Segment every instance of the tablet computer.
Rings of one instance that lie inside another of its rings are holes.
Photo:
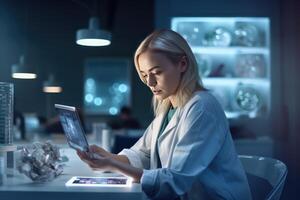
[[[132,184],[132,179],[128,177],[82,177],[74,176],[76,177],[72,177],[69,181],[67,181],[65,185],[68,186],[85,186],[104,187],[130,187]]]
[[[89,147],[85,134],[84,130],[77,111],[75,107],[64,105],[59,104],[55,104],[55,107],[59,115],[60,122],[62,126],[68,142],[69,146],[77,150],[88,152],[89,148]]]

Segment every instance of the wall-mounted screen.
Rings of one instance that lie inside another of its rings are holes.
[[[125,58],[95,58],[91,59],[87,59],[85,63],[84,90],[84,109],[87,114],[92,114],[115,115],[118,113],[120,108],[124,105],[130,105],[131,88],[130,85],[130,69],[131,67],[130,60]]]

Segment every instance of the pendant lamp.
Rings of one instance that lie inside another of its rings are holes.
[[[48,80],[44,82],[43,87],[43,92],[48,93],[60,93],[62,92],[62,88],[59,83],[55,80],[55,78],[53,74],[50,74]]]
[[[12,77],[16,79],[36,79],[37,77],[37,76],[33,69],[31,69],[25,61],[25,57],[23,54],[21,57],[20,55],[20,59],[19,63],[15,64],[12,65]]]
[[[99,19],[96,17],[91,17],[89,20],[89,25],[88,29],[81,29],[77,31],[76,36],[76,42],[78,45],[87,46],[105,46],[110,45],[111,41],[111,34],[109,31],[101,30],[99,28]]]

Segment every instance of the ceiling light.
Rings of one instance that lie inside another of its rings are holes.
[[[36,73],[31,69],[29,67],[25,62],[25,57],[23,54],[21,57],[20,55],[20,59],[19,63],[12,65],[12,77],[16,79],[36,79],[37,77]]]
[[[105,46],[110,45],[111,41],[111,34],[109,31],[101,30],[99,28],[99,19],[96,17],[91,17],[89,20],[89,28],[87,29],[82,29],[78,30],[76,36],[77,40],[76,43],[80,45],[87,46]]]
[[[61,93],[62,91],[62,87],[60,85],[55,79],[53,74],[50,74],[48,80],[44,82],[43,91],[43,92],[48,93]]]

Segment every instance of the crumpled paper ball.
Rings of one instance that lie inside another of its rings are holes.
[[[44,182],[53,180],[56,177],[60,175],[63,171],[63,164],[59,164],[62,160],[59,150],[58,146],[54,145],[49,141],[43,143],[37,142],[31,145],[22,148],[20,154],[20,158],[17,164],[17,168],[19,172],[24,174],[32,180],[38,182]]]

